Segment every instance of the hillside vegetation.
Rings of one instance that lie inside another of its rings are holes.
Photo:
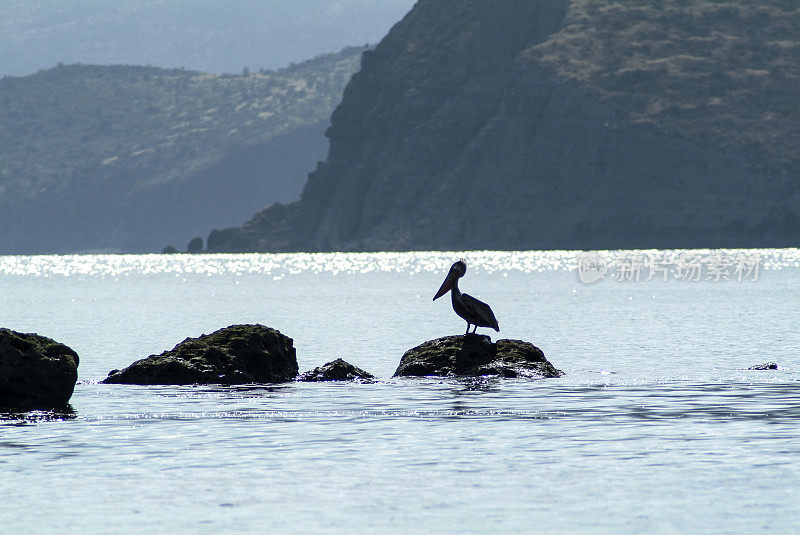
[[[69,187],[74,173],[100,168],[109,173],[115,169],[168,159],[145,182],[164,181],[216,159],[230,146],[250,144],[268,139],[302,125],[326,119],[339,100],[345,83],[356,69],[362,50],[353,48],[341,54],[328,55],[283,70],[235,76],[216,75],[190,71],[126,66],[61,66],[22,78],[5,77],[0,82],[0,155],[0,193],[15,199],[31,198],[53,188]]]
[[[60,225],[68,224],[76,211],[81,212],[79,226],[92,225],[90,214],[99,204],[120,203],[114,217],[129,209],[133,221],[95,220],[107,232],[80,239],[80,233],[58,245],[58,237],[53,235],[44,250],[70,250],[86,248],[150,249],[174,240],[185,243],[187,229],[161,228],[161,233],[139,243],[128,234],[142,233],[141,222],[135,222],[137,207],[152,221],[160,216],[152,204],[164,196],[164,211],[171,212],[204,188],[209,189],[205,204],[193,204],[190,211],[205,211],[206,224],[190,214],[195,233],[207,226],[236,223],[228,217],[214,217],[225,208],[216,196],[223,190],[239,191],[239,199],[232,199],[238,219],[259,207],[278,200],[287,201],[297,198],[306,174],[324,154],[325,144],[322,133],[349,77],[358,69],[362,48],[350,48],[276,71],[245,72],[241,75],[215,75],[198,72],[147,67],[70,65],[58,67],[20,78],[6,77],[0,80],[0,204],[0,220],[13,211],[19,217],[34,217],[37,210],[46,211],[57,205],[70,207]],[[27,239],[17,239],[14,245],[0,239],[0,250],[38,249],[33,220],[28,227],[18,226]],[[228,165],[213,170],[214,177],[205,176],[216,165],[230,158],[240,163],[249,158],[255,163],[244,170]],[[286,160],[287,150],[294,158],[285,164],[303,169],[270,169],[269,159]],[[248,192],[244,186],[261,180],[260,190]],[[203,182],[218,181],[217,193],[211,185],[195,183],[201,174]],[[278,143],[270,157],[268,143]]]
[[[800,97],[800,4],[791,0],[746,1],[742,0],[666,0],[662,1],[618,0],[613,1],[571,0],[563,28],[545,42],[526,51],[528,58],[552,69],[565,79],[577,81],[591,94],[611,104],[633,123],[648,124],[670,132],[706,139],[749,150],[762,158],[762,163],[800,169]]]
[[[216,231],[209,236],[209,249],[220,251],[471,249],[572,249],[796,246],[800,241],[800,97],[800,7],[796,2],[729,0],[504,0],[421,0],[363,60],[332,117],[329,157],[310,175],[299,203],[264,209],[240,227]]]

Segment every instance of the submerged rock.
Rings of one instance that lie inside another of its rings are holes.
[[[769,363],[765,363],[748,367],[747,370],[759,370],[757,371],[766,370],[776,370],[778,369],[778,365],[776,363],[772,362],[767,362]]]
[[[73,392],[78,374],[79,358],[75,351],[63,344],[46,337],[31,333],[26,334],[3,328],[0,331],[0,407],[13,408],[36,407],[41,408],[66,406]]]
[[[217,384],[236,384],[286,382],[294,379],[298,373],[298,368],[293,340],[274,329],[256,324],[252,325],[233,325],[196,338],[187,338],[171,350],[136,361],[121,371],[113,370],[103,383],[150,385]]]
[[[373,375],[339,358],[314,369],[301,375],[297,381],[311,382],[330,381],[344,381],[362,379],[368,380],[375,379]]]
[[[473,376],[496,375],[504,377],[522,377],[549,378],[562,376],[563,372],[555,368],[544,356],[543,352],[533,344],[519,340],[502,339],[493,344],[487,335],[466,335],[450,336],[428,341],[406,352],[403,356],[394,376]]]

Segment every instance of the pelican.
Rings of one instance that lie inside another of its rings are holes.
[[[458,287],[458,279],[465,275],[467,266],[463,260],[459,260],[452,265],[446,278],[433,299],[433,301],[444,295],[447,291],[451,291],[452,306],[457,315],[464,319],[467,323],[467,329],[465,334],[470,334],[470,326],[474,325],[473,334],[479,327],[490,327],[499,332],[499,325],[489,305],[467,294],[461,293]]]

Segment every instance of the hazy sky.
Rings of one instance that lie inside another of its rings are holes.
[[[243,67],[275,69],[324,53],[337,51],[346,46],[377,42],[410,10],[415,0],[1,0],[0,5],[0,75],[24,75],[62,63],[128,64],[186,68],[214,72],[240,73]]]

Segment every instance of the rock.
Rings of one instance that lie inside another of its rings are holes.
[[[748,367],[747,370],[777,370],[778,368],[777,364],[773,362],[767,362],[769,363],[765,363]]]
[[[426,342],[406,352],[403,356],[394,376],[473,376],[496,375],[507,377],[549,378],[563,376],[563,372],[555,368],[544,356],[542,351],[533,344],[519,340],[502,339],[493,344],[488,336],[470,334],[444,337]]]
[[[161,254],[177,254],[179,251],[174,247],[170,245],[161,250]]]
[[[274,329],[257,324],[253,325],[233,325],[196,338],[187,338],[171,350],[136,361],[122,371],[112,371],[102,383],[153,385],[274,383],[293,380],[298,375],[298,368],[293,340]]]
[[[310,382],[330,381],[367,380],[375,379],[373,375],[339,358],[314,369],[301,375],[297,381]]]
[[[203,246],[203,238],[199,237],[191,239],[187,246],[187,253],[192,253],[194,254],[202,252]]]
[[[297,222],[298,212],[298,202],[287,205],[280,203],[275,203],[258,212],[241,227],[237,227],[218,230],[214,229],[207,238],[207,250],[211,252],[226,252],[232,250],[243,252],[263,251],[276,252],[301,249],[305,245],[297,240],[291,230]],[[270,236],[269,243],[265,244],[259,241],[262,236]]]
[[[46,337],[31,333],[25,334],[2,328],[0,332],[0,407],[13,408],[36,407],[41,408],[66,406],[73,392],[78,374],[79,357],[72,349],[63,344]]]

